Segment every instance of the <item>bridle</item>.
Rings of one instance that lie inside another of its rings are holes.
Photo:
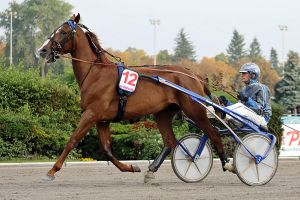
[[[70,19],[54,30],[48,38],[51,42],[51,50],[50,55],[54,56],[53,57],[53,62],[55,62],[58,58],[62,57],[70,59],[74,61],[84,62],[85,63],[89,63],[90,65],[89,70],[85,75],[81,83],[80,84],[80,88],[90,72],[93,66],[97,64],[106,65],[112,65],[112,63],[107,63],[99,62],[99,60],[101,52],[105,53],[109,55],[114,58],[117,62],[122,62],[120,57],[115,56],[100,47],[99,49],[93,42],[91,38],[88,38],[91,47],[97,57],[94,61],[90,61],[84,60],[77,58],[65,56],[59,53],[63,51],[66,52],[65,47],[66,43],[70,40],[72,40],[71,45],[72,43],[71,51],[69,52],[73,52],[74,44],[74,36],[77,30],[78,26],[85,29],[86,31],[91,32],[86,26],[82,24],[78,24],[73,20]],[[67,33],[63,31],[63,33],[62,31],[63,36],[62,40],[59,42],[54,39],[53,35],[65,24],[66,24],[70,27],[71,31]]]
[[[72,40],[72,44],[71,51],[72,53],[74,46],[74,36],[78,27],[79,26],[89,32],[91,32],[88,27],[82,24],[78,24],[73,20],[68,20],[52,32],[51,34],[48,38],[51,42],[51,50],[50,54],[52,54],[54,59],[54,63],[59,57],[62,57],[77,61],[83,62],[91,64],[104,64],[106,63],[99,62],[97,61],[99,57],[101,52],[102,52],[109,55],[110,56],[118,62],[122,62],[121,58],[116,56],[101,48],[98,48],[90,39],[91,45],[91,46],[93,50],[97,56],[97,59],[94,61],[89,61],[71,57],[65,56],[59,53],[59,52],[63,51],[67,52],[64,48],[68,40]],[[61,32],[64,34],[63,39],[59,42],[55,40],[52,36],[59,29],[66,24],[68,24],[71,29],[71,31],[67,33],[65,32]]]
[[[48,38],[51,42],[51,50],[50,54],[54,55],[53,56],[54,62],[60,57],[60,53],[61,51],[65,51],[66,53],[65,46],[67,42],[67,41],[72,40],[71,44],[72,44],[71,52],[73,51],[74,45],[74,36],[76,32],[78,26],[74,20],[69,20],[65,22],[51,33],[51,34]],[[67,33],[63,31],[63,33],[62,31],[63,36],[62,40],[58,42],[53,37],[54,33],[61,28],[61,27],[66,24],[68,24],[71,29],[71,31]]]

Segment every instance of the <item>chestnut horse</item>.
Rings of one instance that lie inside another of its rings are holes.
[[[70,152],[83,138],[92,127],[96,124],[99,140],[100,151],[122,172],[140,172],[140,168],[135,165],[128,165],[117,160],[113,155],[111,151],[111,141],[109,125],[117,116],[120,97],[117,92],[118,84],[118,74],[116,64],[108,60],[95,35],[88,30],[84,25],[79,24],[80,14],[74,15],[51,34],[49,38],[42,46],[39,50],[40,56],[46,59],[46,62],[54,62],[61,55],[70,53],[72,57],[72,64],[76,80],[80,88],[82,114],[77,128],[70,138],[58,160],[47,174],[47,180],[53,180],[56,172],[60,170],[67,156]],[[158,128],[162,136],[164,146],[160,154],[149,166],[149,170],[145,176],[153,179],[153,174],[159,167],[171,150],[176,144],[176,139],[173,132],[171,123],[174,116],[180,109],[202,129],[209,137],[215,146],[222,162],[226,160],[223,150],[223,146],[219,134],[211,125],[207,117],[205,108],[195,102],[187,95],[166,86],[145,78],[141,78],[134,93],[129,96],[123,117],[123,121],[151,114],[155,116]],[[137,67],[133,69],[137,72],[149,76],[157,75],[173,82],[185,88],[203,96],[211,95],[204,82],[188,70],[182,67],[174,66],[149,66],[147,67]],[[95,46],[99,50],[95,51]],[[87,31],[83,32],[84,27]]]

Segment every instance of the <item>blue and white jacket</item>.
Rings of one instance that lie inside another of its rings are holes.
[[[244,96],[248,97],[248,101],[246,102],[241,102],[245,105],[254,111],[259,115],[263,116],[267,122],[269,121],[272,114],[272,111],[270,101],[270,92],[269,88],[265,85],[257,81],[256,81],[251,80],[250,83],[243,87],[241,91],[244,95]]]

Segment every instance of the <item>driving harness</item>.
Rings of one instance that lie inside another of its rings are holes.
[[[123,89],[119,87],[119,82],[120,84],[122,74],[125,68],[125,66],[120,62],[116,62],[118,73],[118,86],[117,90],[119,97],[118,110],[116,118],[112,121],[114,122],[118,122],[122,120],[124,115],[125,109],[127,103],[128,97],[129,96],[133,94],[134,93]]]

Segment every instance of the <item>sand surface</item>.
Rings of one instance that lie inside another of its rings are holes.
[[[118,200],[129,199],[177,199],[190,200],[195,199],[199,200],[216,199],[232,200],[251,199],[259,200],[276,199],[285,200],[300,199],[300,160],[279,160],[279,164],[277,172],[275,176],[270,182],[263,186],[250,187],[241,182],[236,175],[222,171],[219,162],[214,162],[214,166],[208,176],[203,182],[191,184],[185,183],[178,179],[172,170],[170,163],[163,164],[156,174],[156,179],[152,182],[148,184],[144,184],[143,180],[145,171],[147,170],[147,164],[140,164],[142,171],[141,173],[129,173],[121,172],[114,166],[92,164],[80,165],[71,165],[63,168],[58,172],[54,181],[50,182],[45,182],[41,180],[51,166],[0,166],[0,200],[14,199],[18,200],[23,199],[33,200],[52,199],[81,199],[85,200],[92,199],[114,199]]]

